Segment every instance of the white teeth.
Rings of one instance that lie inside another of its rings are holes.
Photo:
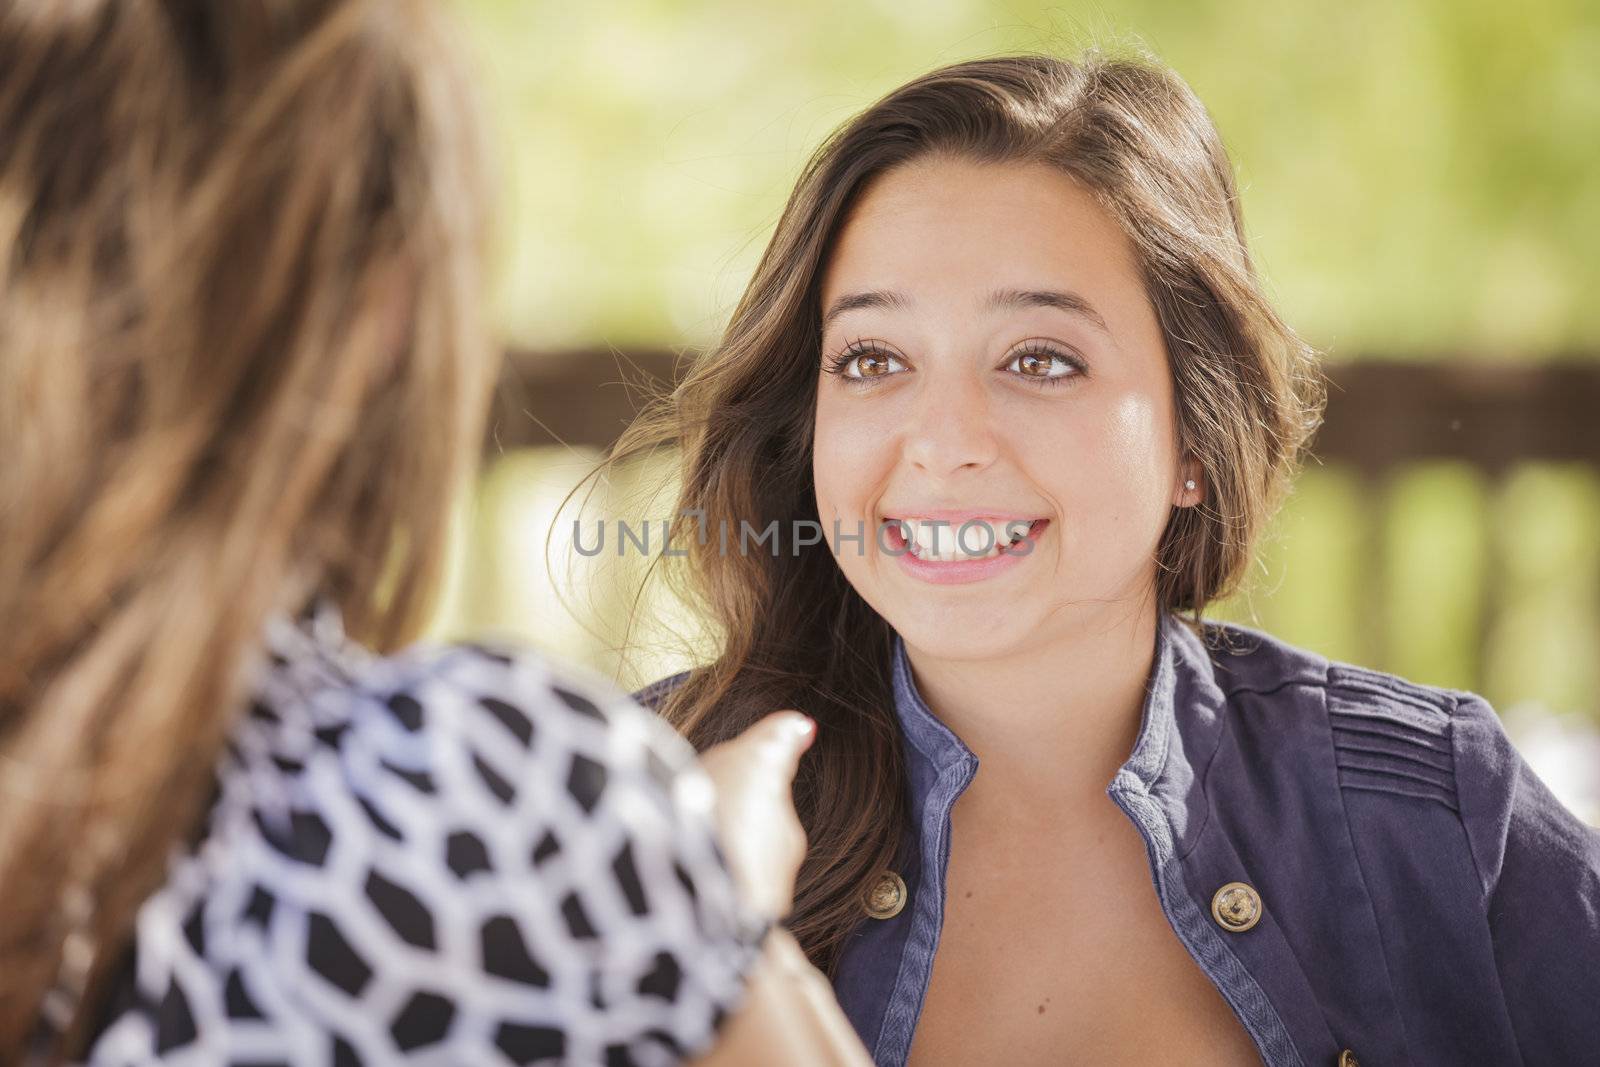
[[[935,562],[952,562],[985,559],[998,555],[1007,547],[1025,538],[1032,525],[1016,519],[1006,520],[973,519],[963,523],[908,518],[892,520],[897,523],[911,553],[920,559]]]

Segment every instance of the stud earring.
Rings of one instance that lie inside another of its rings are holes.
[[[1184,488],[1189,491],[1194,491],[1196,487],[1196,483],[1194,479],[1189,479],[1184,482]]]

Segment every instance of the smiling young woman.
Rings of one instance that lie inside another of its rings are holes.
[[[1079,61],[1025,56],[965,63],[917,78],[847,124],[808,165],[720,346],[692,368],[669,402],[630,430],[616,456],[674,442],[684,450],[685,581],[722,637],[717,657],[644,693],[702,748],[779,707],[801,707],[820,732],[795,785],[810,843],[791,926],[880,1064],[1239,1062],[1566,1062],[1600,1048],[1600,967],[1600,838],[1564,812],[1515,754],[1483,700],[1328,661],[1250,631],[1201,622],[1202,610],[1235,587],[1319,417],[1321,396],[1313,351],[1274,313],[1250,264],[1231,166],[1205,109],[1175,74],[1151,61],[1090,55]],[[819,522],[828,545],[730,553],[692,524],[763,525]]]

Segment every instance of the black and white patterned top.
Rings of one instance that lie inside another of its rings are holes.
[[[215,801],[195,839],[175,853],[166,885],[145,903],[86,1062],[93,1067],[152,1065],[351,1067],[355,1065],[668,1064],[703,1053],[739,1002],[766,927],[743,910],[710,827],[711,786],[686,743],[662,720],[592,682],[582,682],[533,655],[476,646],[425,648],[383,659],[345,641],[335,614],[322,610],[300,623],[275,621],[269,636],[270,661],[220,763]]]

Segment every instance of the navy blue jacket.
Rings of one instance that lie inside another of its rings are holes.
[[[1478,696],[1412,684],[1388,675],[1333,662],[1241,627],[1207,626],[1205,640],[1170,615],[1163,619],[1137,741],[1107,791],[1144,838],[1158,898],[1175,934],[1233,1008],[1267,1064],[1333,1067],[1347,1049],[1365,1065],[1600,1065],[1600,833],[1582,824],[1561,805],[1513,749],[1492,709]],[[913,824],[899,866],[909,899],[892,919],[864,918],[847,942],[833,983],[840,1002],[878,1065],[904,1064],[928,986],[940,934],[952,807],[977,772],[977,758],[917,694],[903,647],[897,640],[892,668],[896,708],[905,740]],[[1234,893],[1214,908],[1218,891],[1237,882],[1248,890]]]

